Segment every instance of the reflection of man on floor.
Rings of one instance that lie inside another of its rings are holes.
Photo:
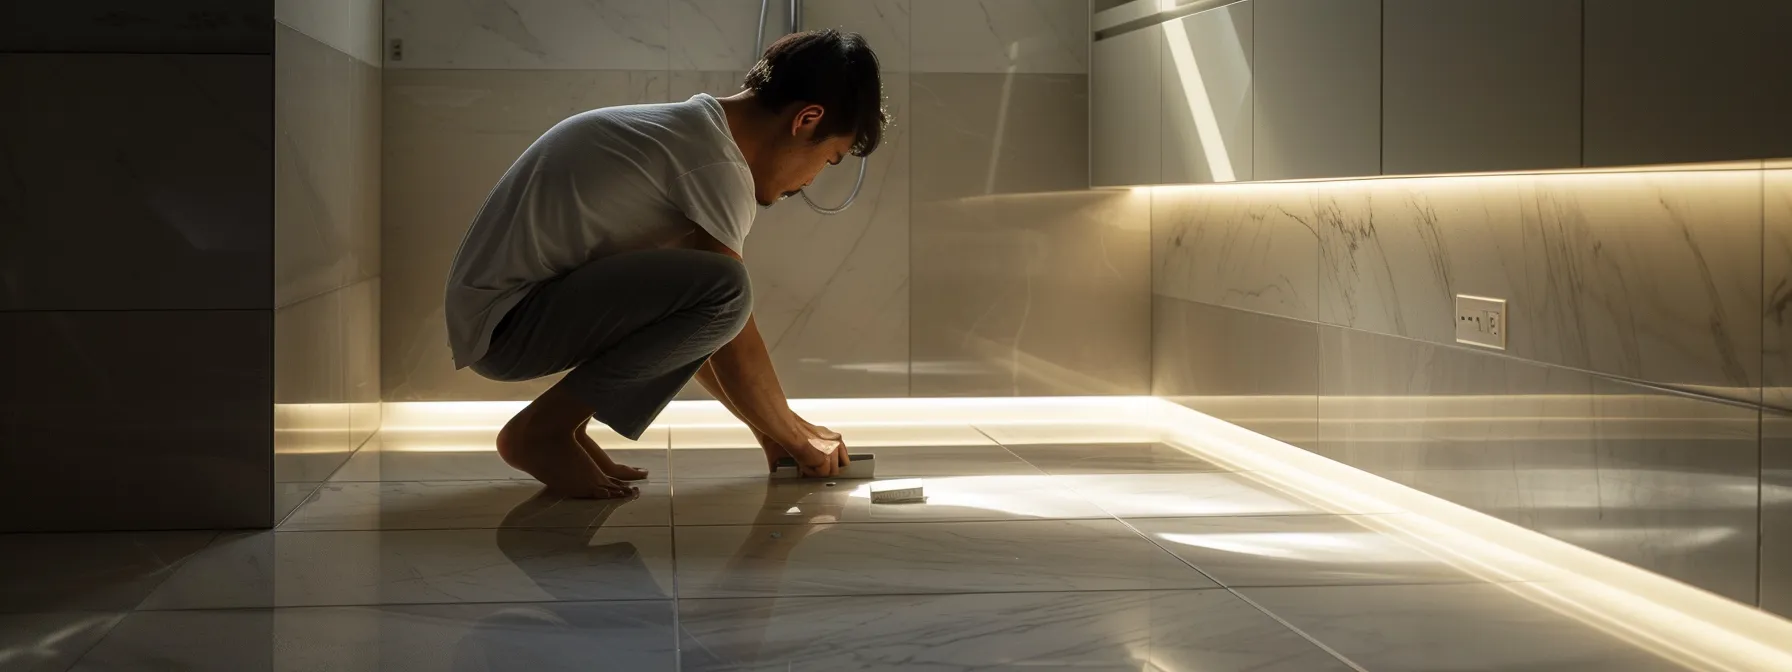
[[[671,608],[657,598],[670,598],[670,578],[657,578],[627,533],[604,533],[607,518],[624,506],[638,505],[639,501],[623,500],[572,504],[544,492],[511,508],[495,532],[498,550],[552,601],[544,604],[499,606],[480,618],[452,648],[452,672],[517,672],[554,669],[637,670],[661,669],[672,656],[673,641],[668,636],[661,647],[641,641],[665,634],[672,624]],[[529,529],[548,521],[564,523],[569,512],[584,512],[583,528]]]
[[[743,81],[747,89],[721,100],[702,93],[682,103],[612,107],[582,113],[561,122],[532,144],[498,182],[462,242],[448,281],[445,314],[457,366],[501,382],[568,374],[511,420],[498,436],[498,451],[506,461],[565,497],[627,496],[646,472],[612,462],[583,430],[593,417],[634,440],[692,377],[754,430],[770,462],[789,454],[807,475],[832,476],[849,460],[840,435],[802,420],[788,406],[751,312],[751,290],[739,252],[757,209],[800,191],[827,165],[874,151],[886,123],[877,58],[860,36],[829,30],[789,35],[773,44]]]

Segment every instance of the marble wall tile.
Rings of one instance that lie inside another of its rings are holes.
[[[1152,291],[1159,295],[1311,321],[1319,319],[1319,218],[1329,215],[1328,203],[1318,198],[1315,186],[1308,184],[1256,185],[1243,189],[1213,186],[1152,190]]]
[[[913,106],[915,198],[916,203],[985,195],[1072,191],[1087,189],[1088,128],[1086,76],[1061,75],[911,74]]]
[[[271,3],[234,0],[164,0],[146,3],[135,0],[85,0],[78,2],[9,2],[0,18],[0,52],[106,52],[124,54],[166,53],[215,54],[270,54],[273,49],[271,30],[276,8]]]
[[[768,6],[763,34],[759,34],[761,1],[755,0],[670,0],[670,69],[677,71],[743,71],[749,69],[758,61],[764,47],[788,33],[789,15],[788,3],[773,2]]]
[[[912,68],[918,72],[941,73],[1087,73],[1090,11],[1086,0],[912,0]]]
[[[902,73],[885,73],[885,102],[892,120],[880,149],[873,154],[860,195],[845,213],[832,216],[819,215],[795,197],[758,213],[744,256],[755,285],[755,314],[787,396],[801,398],[886,397],[908,395],[909,160],[911,142],[909,76]],[[739,91],[744,71],[672,72],[669,100],[682,101],[700,92],[720,96]],[[850,157],[839,166],[827,168],[808,191],[818,204],[829,207],[843,203],[857,177],[857,159]],[[684,399],[706,399],[710,396],[693,381],[679,396]]]
[[[913,0],[806,0],[803,4],[802,29],[809,30],[836,28],[861,34],[878,56],[881,72],[907,72],[911,66],[911,19]]]
[[[1594,375],[1467,350],[1351,330],[1325,328],[1321,334],[1320,437],[1315,452],[1434,495],[1734,599],[1752,601],[1755,590],[1757,420],[1753,409],[1741,405],[1654,390]]]
[[[1143,193],[1086,191],[1086,108],[1073,102],[1087,94],[1081,76],[1037,75],[913,74],[913,200],[911,240],[911,392],[916,395],[1127,393],[1148,386],[1148,202]]]
[[[1746,400],[1755,400],[1759,383],[1761,253],[1760,176],[1756,171],[1687,171],[1629,173],[1428,178],[1333,183],[1320,186],[1320,317],[1326,322],[1439,343],[1453,342],[1453,295],[1470,294],[1508,299],[1509,353],[1519,357]]]
[[[351,407],[348,401],[347,334],[344,321],[343,292],[332,292],[274,311],[273,351],[274,355],[274,480],[286,494],[277,497],[276,520],[288,513],[350,456],[354,449],[351,436]]]
[[[1328,323],[1440,343],[1454,343],[1454,292],[1508,298],[1512,322],[1535,323],[1528,314],[1540,311],[1539,302],[1515,295],[1517,288],[1527,286],[1526,220],[1539,220],[1544,209],[1525,188],[1527,178],[1488,177],[1327,183],[1315,186],[1317,225],[1320,243],[1319,319]],[[1513,334],[1508,344],[1516,353],[1527,341]]]
[[[1150,386],[1149,242],[1143,194],[1124,192],[1069,192],[979,197],[916,203],[912,235],[912,393],[916,396],[993,396],[1143,394]]]
[[[820,215],[796,196],[759,213],[743,254],[754,283],[756,321],[768,344],[785,393],[800,398],[899,397],[909,393],[910,156],[909,85],[906,73],[885,75],[886,104],[893,119],[878,150],[872,154],[860,195],[846,212],[834,216]],[[833,208],[846,200],[857,177],[859,159],[849,157],[840,164],[826,169],[806,191],[820,205]]]
[[[1134,394],[1148,387],[1149,281],[1149,200],[1143,192],[1091,192],[1086,189],[1086,107],[1074,102],[1087,95],[1082,76],[1048,75],[913,74],[913,202],[911,240],[911,392],[916,395]]]
[[[1780,409],[1792,409],[1792,169],[1792,162],[1784,166],[1763,171],[1763,234],[1762,257],[1763,269],[1762,310],[1763,404]]]
[[[277,488],[275,518],[283,518],[333,473],[378,429],[380,416],[378,340],[379,280],[373,279],[274,311],[274,479]]]
[[[1764,173],[1764,246],[1763,403],[1771,409],[1792,409],[1792,328],[1788,327],[1792,309],[1792,169],[1792,163],[1776,161]],[[1761,507],[1760,606],[1783,616],[1792,617],[1792,416],[1770,410],[1762,412],[1761,463]]]
[[[1594,377],[1595,446],[1600,515],[1570,522],[1541,524],[1538,531],[1745,603],[1753,603],[1758,591],[1762,440],[1760,410],[1748,406],[1662,392],[1616,380]]]
[[[278,23],[295,30],[369,65],[380,67],[382,63],[383,0],[274,0],[274,18]]]
[[[1760,516],[1761,544],[1759,561],[1760,575],[1760,607],[1792,619],[1792,415],[1766,410],[1761,417],[1761,451]]]
[[[380,429],[383,415],[381,396],[381,333],[380,322],[382,287],[379,277],[341,289],[345,338],[346,400],[350,406],[349,425],[351,444],[358,447],[367,441]]]
[[[671,18],[669,0],[392,0],[385,3],[385,65],[390,68],[423,69],[578,69],[665,70],[670,62]],[[402,59],[393,59],[391,41],[402,40]]]
[[[552,379],[520,384],[490,383],[469,370],[454,371],[447,344],[440,294],[459,241],[492,187],[517,156],[552,125],[573,114],[602,106],[665,101],[669,86],[664,72],[534,71],[391,71],[385,74],[382,180],[382,384],[385,401],[531,399],[552,384]]]
[[[1319,378],[1319,325],[1159,296],[1154,296],[1153,321],[1152,394],[1259,433],[1298,446],[1310,446],[1317,438]]]
[[[0,391],[0,479],[0,530],[107,530],[253,527],[271,525],[272,364],[268,344],[272,342],[271,311],[49,311],[0,313],[0,352],[19,353],[9,360],[7,382]]]
[[[277,27],[275,72],[275,182],[274,249],[275,307],[282,307],[379,274],[380,154],[381,106],[380,69],[284,25]]]
[[[150,55],[0,54],[0,84],[14,100],[31,102],[0,107],[0,159],[10,177],[0,188],[0,268],[0,310],[264,309],[270,307],[273,183],[271,55]]]

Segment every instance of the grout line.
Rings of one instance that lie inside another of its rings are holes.
[[[1767,368],[1767,347],[1768,319],[1761,320],[1758,354],[1758,373],[1760,385],[1757,389],[1758,394],[1756,442],[1757,456],[1755,485],[1757,498],[1755,507],[1756,523],[1756,592],[1754,604],[1758,607],[1764,607],[1766,594],[1764,586],[1766,575],[1767,545],[1766,504],[1764,494],[1767,483],[1765,456],[1768,440],[1765,434],[1765,422],[1768,411],[1766,406]],[[1769,196],[1767,181],[1767,172],[1764,161],[1758,185],[1760,208],[1758,212],[1760,225],[1761,242],[1758,246],[1761,273],[1760,284],[1762,288],[1761,298],[1764,303],[1770,298],[1766,296],[1767,240],[1767,200]]]
[[[363,608],[375,609],[389,607],[443,607],[524,604],[533,605],[549,604],[560,605],[598,605],[607,604],[630,605],[660,603],[672,604],[673,600],[669,597],[650,597],[634,598],[621,597],[609,599],[560,601],[556,600],[483,600],[448,602],[397,602],[309,604],[277,606],[182,607],[147,609],[139,610],[133,613],[237,612]]]
[[[717,529],[751,527],[755,528],[844,527],[874,527],[885,526],[1031,524],[1059,522],[1085,522],[1115,519],[1123,522],[1140,521],[1198,521],[1224,519],[1301,518],[1326,516],[1339,517],[1372,518],[1399,515],[1394,513],[1372,513],[1340,514],[1319,510],[1307,512],[1206,515],[1150,516],[1133,515],[1123,516],[1111,512],[1091,500],[1090,503],[1102,511],[1102,515],[1082,516],[1066,516],[1046,518],[903,520],[840,521],[828,523],[787,523],[767,522],[737,523],[696,523],[683,525],[681,529]],[[506,529],[534,529],[539,530],[580,529],[584,528],[501,528]],[[453,529],[479,530],[496,528],[446,528]],[[636,529],[667,526],[632,526]],[[1088,498],[1079,492],[1078,497]]]
[[[278,529],[270,531],[282,535],[322,534],[335,533],[390,533],[413,532],[457,532],[514,531],[558,532],[588,530],[620,530],[673,529],[670,523],[651,523],[647,524],[607,524],[594,527],[590,525],[568,525],[564,526],[544,525],[511,526],[495,525],[487,527],[473,526],[374,528],[362,527],[291,529]]]
[[[187,307],[167,308],[29,308],[0,310],[0,314],[25,314],[70,313],[82,314],[101,313],[121,314],[126,313],[270,313],[278,309],[270,304],[266,307],[252,308],[235,307],[221,308],[193,308]]]
[[[908,116],[907,142],[904,147],[908,154],[903,162],[905,187],[904,247],[904,270],[906,274],[903,283],[906,288],[905,343],[905,374],[906,397],[915,398],[915,306],[914,261],[916,257],[914,245],[914,214],[917,210],[916,193],[913,170],[915,152],[913,130],[919,127],[914,121],[919,107],[916,103],[916,81],[913,56],[915,51],[913,2],[904,7],[905,28],[909,43],[903,45],[905,59],[903,77],[905,81],[906,98],[904,111]]]
[[[1587,13],[1585,0],[1580,0],[1580,35],[1579,86],[1577,87],[1579,95],[1580,135],[1580,166],[1587,167],[1587,126],[1586,122],[1587,58],[1588,47],[1587,42]]]
[[[1213,586],[1174,588],[1067,589],[1057,590],[903,591],[837,593],[808,593],[753,595],[723,595],[680,598],[696,602],[803,599],[808,600],[829,600],[845,598],[1000,596],[1005,595],[1095,595],[1134,594],[1146,595],[1224,591],[1238,594],[1217,582]],[[665,604],[675,607],[676,599],[669,597],[656,597],[562,600],[482,600],[447,602],[397,602],[309,604],[277,606],[184,607],[145,609],[131,613],[153,614],[158,613],[285,611],[355,608],[484,606],[493,605],[624,605]],[[1388,584],[1337,584],[1319,585],[1301,584],[1248,586],[1255,589],[1286,589],[1311,588],[1459,586],[1480,584],[1446,583],[1392,583]],[[90,613],[119,613],[123,612],[94,611]]]
[[[331,481],[333,477],[343,469],[354,456],[359,454],[380,432],[377,428],[358,444],[335,468],[312,488],[304,500],[273,522],[269,530],[278,531],[283,524],[292,520],[295,515],[309,503],[324,486],[334,482],[339,483],[368,483],[368,481]],[[372,481],[376,483],[384,483],[388,481]],[[280,483],[275,483],[277,496],[277,489]],[[389,481],[391,482],[408,482],[406,481]],[[503,479],[486,479],[490,480],[505,480]]]
[[[1747,409],[1762,408],[1792,413],[1792,408],[1784,409],[1742,399],[1714,395],[1693,390],[1675,388],[1658,383],[1626,376],[1544,361],[1524,358],[1502,351],[1426,340],[1410,336],[1374,331],[1351,326],[1311,320],[1244,308],[1228,306],[1158,294],[1157,298],[1167,299],[1209,308],[1214,308],[1338,330],[1381,337],[1454,351],[1479,354],[1500,360],[1583,374],[1606,380],[1644,388],[1653,392]]]
[[[72,670],[79,668],[82,661],[108,639],[119,626],[128,618],[135,614],[135,610],[121,612],[93,612],[97,613],[105,613],[115,617],[112,623],[105,628],[105,632],[95,639],[93,643],[83,648],[80,653],[71,659],[68,669]]]
[[[672,619],[673,633],[674,669],[683,670],[683,642],[680,600],[681,596],[680,576],[678,558],[676,504],[672,470],[673,464],[670,454],[671,433],[667,431],[668,453],[666,462],[667,476],[667,493],[668,546],[672,600]]]
[[[1117,517],[1115,518],[1129,530],[1179,562],[1205,577],[1219,587],[1315,646],[1358,672],[1369,672],[1340,653],[1242,594],[1232,587],[1227,585],[1181,556],[1166,548],[1155,539],[1143,532],[1126,520]],[[1252,588],[1269,588],[1274,586],[1255,586]]]
[[[155,594],[194,557],[213,547],[227,533],[223,531],[214,531],[209,539],[203,544],[174,563],[169,564],[159,580],[155,581],[154,585],[144,592],[142,597],[126,611],[133,612],[141,610],[141,606]]]
[[[199,529],[102,529],[23,531],[0,532],[0,539],[29,536],[70,536],[93,535],[124,535],[131,534],[154,535],[189,534],[211,534],[215,535],[233,532],[244,532],[267,531],[261,528],[203,528]]]
[[[926,591],[890,591],[859,593],[809,593],[765,595],[689,597],[684,599],[701,602],[712,601],[782,599],[828,599],[872,597],[944,597],[1000,595],[1129,594],[1156,594],[1160,593],[1232,591],[1215,580],[1215,585],[1183,588],[1140,588],[1031,590],[990,590],[930,592]],[[1478,582],[1439,582],[1431,583],[1271,584],[1240,587],[1254,589],[1269,589],[1406,587],[1483,585],[1493,587],[1500,585]]]
[[[991,441],[996,447],[1000,448],[1008,454],[1034,470],[1040,475],[1051,477],[1058,475],[1049,473],[1043,468],[1027,460],[1014,451],[1013,448],[995,438],[995,437],[978,425],[972,423],[971,428]]]

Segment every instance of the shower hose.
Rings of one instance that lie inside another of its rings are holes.
[[[841,213],[851,206],[860,193],[867,170],[868,158],[861,155],[856,179],[851,192],[842,204],[836,207],[825,207],[812,200],[805,190],[799,190],[799,194],[811,209],[823,215],[833,215]],[[755,54],[763,54],[764,47],[763,43],[769,0],[761,0],[761,8],[756,36]],[[800,23],[802,0],[790,0],[790,24],[793,32]]]

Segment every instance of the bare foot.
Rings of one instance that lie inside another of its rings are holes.
[[[631,496],[635,491],[605,475],[572,435],[563,428],[557,430],[533,424],[531,414],[526,410],[511,420],[501,431],[497,439],[497,449],[502,459],[509,465],[528,474],[545,485],[548,492],[559,496],[575,498],[604,499]]]
[[[589,420],[579,426],[575,433],[575,437],[579,444],[605,475],[620,481],[640,481],[648,478],[648,471],[617,463],[611,458],[606,453],[587,432]]]

